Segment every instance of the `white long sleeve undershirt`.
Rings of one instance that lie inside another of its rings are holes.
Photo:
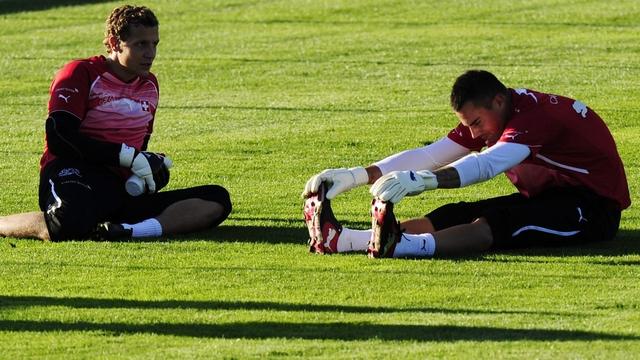
[[[410,170],[434,170],[447,165],[456,160],[470,153],[470,150],[448,138],[446,137],[426,146],[404,151],[390,156],[373,164],[377,166],[381,171],[383,175],[393,171]]]
[[[498,142],[497,144],[479,153],[471,153],[450,164],[450,165],[456,169],[459,175],[461,187],[488,180],[520,163],[529,156],[530,150],[528,146],[522,144],[502,142]]]
[[[408,150],[392,155],[373,164],[381,170],[383,175],[393,171],[412,170],[435,170],[444,166],[452,166],[457,170],[461,183],[461,187],[488,180],[520,163],[529,156],[530,150],[528,146],[515,143],[499,142],[493,146],[479,153],[473,153],[465,147],[446,137],[426,146]]]

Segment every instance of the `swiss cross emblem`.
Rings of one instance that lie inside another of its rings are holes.
[[[149,102],[147,101],[142,101],[141,103],[141,107],[143,111],[149,111]]]

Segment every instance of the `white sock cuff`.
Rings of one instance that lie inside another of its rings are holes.
[[[132,229],[132,237],[156,237],[162,235],[162,227],[158,220],[154,218],[150,218],[136,224],[131,225],[129,224],[122,224],[123,228]]]
[[[371,230],[354,230],[346,228],[343,228],[342,232],[339,239],[337,243],[337,249],[339,253],[346,252],[357,252],[366,251],[369,241],[371,237]]]
[[[435,239],[431,233],[415,234],[407,234],[405,233],[397,244],[393,256],[397,258],[406,257],[432,257],[435,252]]]

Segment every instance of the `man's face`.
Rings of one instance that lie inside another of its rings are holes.
[[[506,114],[505,99],[503,95],[497,95],[491,102],[491,106],[487,108],[483,106],[477,106],[471,102],[466,102],[460,110],[455,112],[462,125],[468,127],[473,138],[482,138],[487,145],[496,143],[500,137],[504,129],[506,119],[505,112]]]
[[[159,38],[158,27],[132,26],[127,41],[119,41],[116,50],[116,60],[120,66],[122,71],[128,78],[132,78],[136,76],[146,76],[149,72],[156,55],[156,49],[159,42]]]

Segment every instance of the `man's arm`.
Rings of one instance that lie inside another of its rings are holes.
[[[311,177],[307,182],[301,196],[305,197],[317,191],[319,185],[324,182],[330,183],[331,187],[326,197],[330,199],[341,193],[365,184],[372,184],[385,174],[397,170],[436,169],[453,162],[471,151],[448,138],[444,137],[436,142],[423,147],[404,151],[390,156],[365,168],[359,167],[348,169],[328,169]]]
[[[438,188],[459,188],[461,184],[460,181],[460,177],[458,171],[453,167],[444,167],[433,172],[436,176],[438,184]]]
[[[453,162],[470,153],[470,150],[448,138],[449,137],[445,137],[433,143],[423,147],[404,151],[390,156],[382,160],[377,162],[366,168],[369,179],[368,183],[372,184],[385,174],[393,171],[404,170],[432,170],[441,169],[433,172],[438,176],[438,182],[443,184],[443,188],[450,188],[459,187],[459,178],[457,172],[446,166]]]
[[[470,153],[469,149],[459,144],[445,136],[437,141],[428,145],[418,148],[403,151],[376,162],[371,165],[378,168],[383,175],[393,171],[408,170],[428,170],[432,171],[447,165],[456,160]],[[373,183],[379,176],[372,180],[371,177],[369,183]]]
[[[64,111],[55,111],[51,113],[46,121],[47,144],[50,151],[57,156],[79,159],[94,163],[117,166],[120,165],[119,155],[121,150],[122,144],[101,141],[87,137],[79,132],[80,123],[80,119],[68,112]]]
[[[499,143],[488,149],[480,153],[476,153],[470,154],[456,161],[449,166],[437,170],[432,173],[436,176],[438,184],[438,188],[457,188],[488,180],[520,163],[530,155],[530,149],[526,145],[514,143],[499,142]]]
[[[498,142],[497,144],[479,153],[472,153],[450,164],[449,168],[455,170],[457,177],[447,170],[443,176],[444,184],[437,186],[442,188],[455,187],[462,187],[491,179],[497,175],[506,171],[522,162],[529,156],[531,152],[528,146],[522,144],[506,142]],[[459,183],[455,186],[456,181]]]
[[[373,196],[385,201],[398,202],[405,196],[411,196],[419,194],[424,191],[439,188],[456,188],[487,180],[505,171],[518,164],[528,157],[530,153],[529,147],[521,144],[501,142],[480,153],[472,153],[454,162],[449,166],[433,171],[426,170],[412,171],[394,171],[379,178],[373,185],[370,190]]]

